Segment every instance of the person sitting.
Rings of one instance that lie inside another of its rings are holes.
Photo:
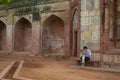
[[[81,54],[80,52],[80,57],[81,61],[80,64],[81,64],[80,68],[84,68],[85,62],[85,61],[89,61],[91,58],[91,54],[92,54],[91,50],[88,49],[87,46],[84,46],[82,52]]]

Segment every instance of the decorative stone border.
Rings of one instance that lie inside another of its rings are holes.
[[[19,74],[23,66],[24,61],[20,61],[20,63],[15,72],[12,78],[14,79],[23,80],[33,80],[35,79],[31,79],[20,77],[19,78]]]
[[[14,61],[6,67],[0,74],[0,80],[2,79],[3,80],[3,79],[7,74],[15,63],[17,61]]]
[[[19,80],[33,80],[35,79],[31,79],[20,77],[19,78],[19,74],[23,66],[24,61],[20,61],[20,62],[12,77],[12,79]],[[14,65],[16,61],[15,59],[14,61],[11,61],[13,62],[9,64],[0,74],[0,80],[11,80],[9,79],[4,79],[7,75],[11,69]]]

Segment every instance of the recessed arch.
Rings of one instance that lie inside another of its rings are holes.
[[[48,17],[43,23],[43,34],[42,41],[43,45],[42,43],[43,48],[43,52],[52,53],[63,53],[64,49],[64,23],[62,19],[55,15],[52,15]]]
[[[78,18],[78,9],[76,8],[75,7],[72,14],[71,27],[72,25],[71,30],[72,33],[71,38],[71,44],[72,52],[72,56],[77,56],[78,42],[78,31],[77,33],[79,21]]]
[[[78,12],[76,8],[73,13],[72,20],[72,24],[73,30],[77,30],[78,24]]]
[[[7,49],[6,44],[6,24],[2,21],[0,19],[0,51],[5,51]]]
[[[31,50],[31,44],[32,30],[32,25],[28,19],[27,21],[27,19],[23,17],[21,18],[16,22],[14,32],[14,50],[18,52],[30,52]]]

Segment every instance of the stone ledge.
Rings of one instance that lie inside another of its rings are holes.
[[[10,70],[15,63],[17,61],[14,61],[6,67],[0,74],[0,79],[4,78],[6,75]]]

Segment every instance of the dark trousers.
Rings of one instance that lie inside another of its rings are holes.
[[[89,61],[90,59],[90,57],[85,56],[85,61]]]

